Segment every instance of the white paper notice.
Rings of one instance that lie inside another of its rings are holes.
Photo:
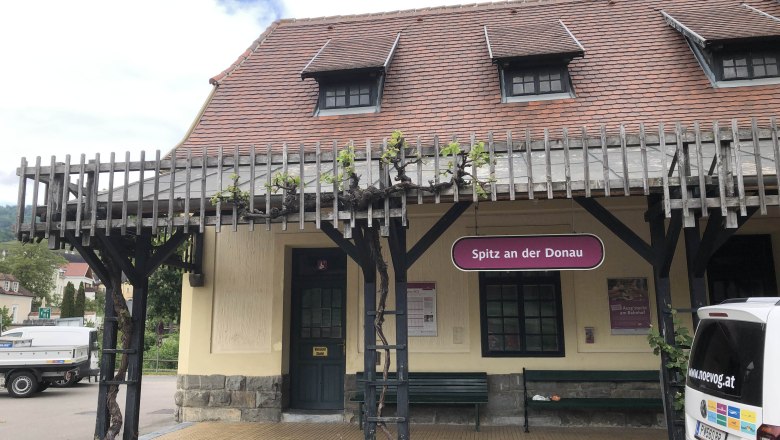
[[[437,337],[436,300],[435,282],[421,282],[419,283],[407,283],[407,290],[408,332],[409,336]]]

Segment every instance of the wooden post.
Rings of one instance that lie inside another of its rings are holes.
[[[669,266],[676,244],[676,240],[672,243],[668,239],[663,216],[655,215],[648,219],[650,227],[651,244],[655,258],[653,265],[654,282],[656,293],[656,307],[659,331],[666,343],[675,346],[673,317],[671,313],[672,306],[671,295],[671,284],[669,276]],[[683,440],[682,431],[675,425],[675,417],[673,409],[673,402],[674,394],[670,385],[673,379],[670,370],[665,367],[668,361],[668,355],[661,351],[661,384],[663,393],[665,418],[669,440]],[[661,202],[660,197],[654,193],[647,197],[648,210],[652,209],[653,205]]]
[[[126,393],[125,414],[125,420],[123,428],[123,440],[137,440],[139,435],[138,428],[139,424],[143,363],[144,334],[147,308],[148,286],[148,276],[140,276],[132,280],[133,290],[132,319],[132,331],[130,339],[130,349],[133,350],[129,355],[128,381]],[[135,269],[138,274],[145,274],[150,260],[152,247],[152,236],[148,230],[136,235],[135,252]]]
[[[409,371],[408,348],[407,278],[407,263],[406,230],[403,224],[397,219],[393,219],[391,226],[391,233],[388,239],[392,259],[395,282],[395,291],[396,343],[396,365],[398,382],[396,396],[396,416],[403,419],[397,423],[397,440],[409,440],[410,436],[409,427],[409,386],[408,379]]]

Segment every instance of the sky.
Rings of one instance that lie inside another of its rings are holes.
[[[69,153],[73,164],[82,153],[90,160],[100,151],[102,161],[112,152],[123,158],[126,151],[130,151],[132,160],[138,160],[141,149],[152,159],[156,149],[165,154],[182,140],[212,89],[208,80],[230,66],[275,19],[298,18],[366,13],[476,2],[472,0],[342,0],[337,2],[304,0],[137,0],[124,2],[99,0],[0,1],[0,205],[16,205],[18,181],[16,171],[24,156],[31,165],[39,155],[43,165],[49,164],[54,154],[61,163]]]

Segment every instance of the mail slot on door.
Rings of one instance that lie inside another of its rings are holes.
[[[312,348],[312,356],[315,357],[328,357],[328,347],[326,346],[315,346],[313,347]]]

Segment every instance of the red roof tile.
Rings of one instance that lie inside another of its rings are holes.
[[[687,8],[671,7],[663,10],[671,25],[683,31],[687,28],[689,34],[697,43],[704,45],[724,41],[771,37],[780,37],[780,18],[775,18],[766,15],[769,11],[763,11],[754,7],[736,3],[732,3],[721,7],[711,7],[691,5]]]
[[[69,263],[65,266],[65,270],[64,277],[89,277],[90,272],[90,268],[88,263]]]
[[[392,53],[401,34],[389,34],[385,35],[374,35],[369,38],[363,38],[359,39],[348,36],[330,39],[321,47],[301,72],[302,77],[308,77],[322,73],[346,70],[369,69],[384,69],[391,59]]]
[[[402,129],[408,137],[423,136],[425,142],[435,134],[448,138],[455,135],[465,138],[473,132],[483,139],[489,130],[502,134],[506,130],[577,128],[663,122],[710,122],[716,119],[766,117],[780,114],[780,85],[727,88],[713,88],[682,36],[668,25],[660,10],[672,9],[739,7],[739,0],[550,0],[506,2],[450,8],[305,20],[283,20],[271,26],[233,66],[212,80],[218,87],[177,153],[185,156],[188,147],[198,156],[204,147],[213,155],[219,146],[248,148],[252,144],[263,150],[268,143],[279,149],[282,143],[314,145],[314,141],[345,143],[353,138],[357,143],[389,136],[393,129]],[[523,103],[502,103],[497,70],[487,54],[484,28],[515,28],[532,23],[547,23],[562,20],[587,51],[586,57],[573,60],[568,67],[577,98]],[[380,113],[319,117],[312,115],[319,95],[315,79],[301,80],[300,71],[329,38],[370,39],[402,29],[402,35],[385,83]],[[751,0],[751,5],[773,15],[780,15],[780,3],[773,0]]]
[[[549,21],[513,27],[496,26],[486,25],[485,30],[491,57],[495,59],[555,55],[563,55],[582,56],[584,49],[560,20]]]

